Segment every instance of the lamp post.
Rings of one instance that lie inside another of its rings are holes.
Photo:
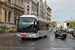
[[[52,28],[54,24],[52,21]],[[55,18],[54,16],[53,20],[53,22]]]
[[[73,20],[71,16],[72,24],[72,30],[73,28]]]

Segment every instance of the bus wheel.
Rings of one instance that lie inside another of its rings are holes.
[[[47,36],[48,35],[44,36],[46,39]]]

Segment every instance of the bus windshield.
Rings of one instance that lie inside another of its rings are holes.
[[[34,23],[35,18],[33,18],[21,17],[19,20],[19,21],[18,25],[19,23],[18,28],[19,26],[18,30],[19,28],[19,32],[32,32],[33,31]]]

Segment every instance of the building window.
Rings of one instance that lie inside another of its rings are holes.
[[[10,11],[8,14],[8,22],[10,22],[11,15]]]
[[[29,8],[29,5],[27,5],[27,8]]]
[[[15,4],[16,4],[16,0],[15,0]]]
[[[9,3],[11,3],[11,0],[8,0]]]
[[[0,15],[1,13],[1,7],[0,9]]]
[[[29,2],[27,2],[27,7],[29,4]]]
[[[18,0],[18,5],[20,5],[20,0]]]
[[[22,5],[21,5],[23,8],[23,0],[21,2]]]
[[[5,23],[6,21],[6,10],[5,12]]]
[[[29,15],[29,9],[27,9],[27,15]]]
[[[14,22],[16,25],[16,20],[15,19],[17,18],[17,14],[15,12],[14,17]]]
[[[26,3],[29,4],[29,2]]]

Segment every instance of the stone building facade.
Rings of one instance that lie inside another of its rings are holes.
[[[43,0],[25,0],[25,14],[28,15],[35,15],[39,16],[43,18],[45,18],[45,6],[43,2],[41,1]]]
[[[14,18],[18,18],[20,16],[24,14],[24,1],[26,0],[0,0],[0,23],[2,24],[6,23],[4,24],[10,25],[8,26],[14,25]]]
[[[28,15],[37,15],[37,0],[25,0],[25,14]]]
[[[71,21],[72,20],[67,20],[65,21],[64,22],[64,28],[67,29],[68,28],[67,23],[68,25]]]
[[[51,24],[51,9],[46,3],[48,1],[45,0],[45,7],[46,7],[45,10],[45,19],[49,21]]]
[[[54,21],[58,24],[57,25],[56,27],[60,28],[60,26],[61,26],[59,21]]]
[[[38,16],[39,16],[45,19],[45,4],[41,1],[43,0],[37,0],[38,4]]]

